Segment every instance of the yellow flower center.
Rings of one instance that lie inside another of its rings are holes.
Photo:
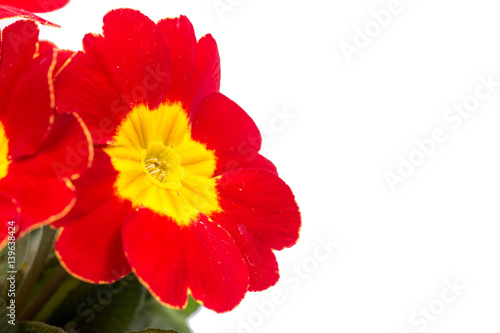
[[[163,188],[174,190],[179,190],[182,185],[181,181],[185,178],[185,173],[184,169],[180,164],[180,159],[173,148],[174,147],[165,147],[164,143],[155,141],[148,144],[148,147],[141,152],[141,163],[144,169],[145,174],[154,184]]]
[[[10,162],[8,154],[8,140],[6,136],[2,122],[0,122],[0,179],[4,178],[7,175]]]
[[[151,111],[147,106],[139,106],[133,109],[121,123],[113,140],[104,150],[110,157],[114,168],[119,172],[114,185],[116,195],[122,199],[131,201],[135,208],[146,207],[162,215],[170,217],[180,225],[187,225],[195,220],[200,213],[207,214],[220,209],[218,204],[215,179],[212,177],[215,170],[216,158],[213,152],[200,143],[191,138],[191,129],[187,115],[185,111],[180,104],[164,104]]]

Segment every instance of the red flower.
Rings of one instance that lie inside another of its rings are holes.
[[[54,108],[54,98],[52,77],[71,55],[71,52],[55,51],[53,45],[45,42],[38,42],[38,29],[35,23],[28,21],[18,21],[4,29],[0,45],[0,227],[0,248],[5,245],[9,221],[14,221],[20,237],[25,233],[39,226],[51,223],[68,212],[75,202],[75,191],[70,179],[75,179],[78,175],[89,167],[89,159],[92,152],[90,137],[84,130],[78,116],[70,114],[56,115]]]
[[[17,17],[22,17],[30,19],[38,22],[47,25],[58,26],[50,22],[33,14],[33,12],[39,13],[43,13],[52,11],[60,8],[67,4],[70,0],[0,0],[0,19],[10,18]]]
[[[142,282],[158,300],[174,308],[184,308],[189,293],[205,306],[218,312],[230,311],[242,300],[246,292],[263,290],[275,284],[279,277],[277,262],[272,251],[292,246],[297,241],[300,224],[300,215],[291,190],[277,175],[274,165],[259,154],[261,136],[255,124],[239,106],[219,92],[220,70],[217,46],[212,36],[207,35],[197,41],[191,24],[186,17],[162,20],[156,24],[137,11],[121,8],[104,16],[103,35],[87,34],[83,40],[84,51],[78,53],[55,80],[57,104],[59,112],[77,112],[88,125],[97,148],[93,167],[75,183],[79,199],[73,211],[60,223],[63,227],[56,242],[56,254],[69,272],[84,280],[95,283],[110,283],[133,271]]]

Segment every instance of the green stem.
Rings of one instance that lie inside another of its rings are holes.
[[[58,267],[58,268],[47,283],[44,285],[42,290],[38,293],[24,310],[19,317],[19,321],[26,320],[30,320],[34,318],[52,297],[61,286],[65,280],[70,276],[62,267]]]
[[[23,278],[16,294],[16,307],[22,312],[32,290],[40,276],[45,266],[47,258],[53,243],[57,231],[47,226],[43,227],[38,250],[32,263],[27,273]]]

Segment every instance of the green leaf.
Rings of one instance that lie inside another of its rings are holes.
[[[102,284],[98,285],[81,282],[75,289],[71,290],[53,311],[47,322],[52,325],[64,328],[67,332],[91,333],[121,333],[126,332],[133,318],[140,301],[142,292],[142,286],[132,274],[110,285]]]
[[[52,296],[44,305],[36,315],[33,320],[37,321],[46,322],[55,310],[67,296],[70,292],[74,290],[79,286],[81,281],[70,277],[60,284],[57,290]]]
[[[49,256],[42,272],[36,283],[31,291],[26,304],[29,307],[34,298],[39,295],[40,292],[45,289],[47,285],[51,280],[56,272],[63,269],[58,260],[55,256],[49,254]],[[45,318],[39,318],[39,316],[33,317],[37,314],[35,313],[28,319],[31,320],[45,322]],[[58,293],[61,288],[61,284],[60,284],[54,286]],[[50,295],[52,301],[54,295]],[[44,309],[47,304],[45,303]]]
[[[15,314],[10,314],[11,312],[9,308],[8,310],[6,304],[1,298],[0,300],[0,333],[18,333],[18,326],[16,326],[17,323],[15,319]]]
[[[172,330],[162,330],[155,328],[149,328],[149,329],[142,331],[131,331],[128,333],[179,333],[179,332]]]
[[[48,325],[44,323],[39,322],[25,321],[26,322],[21,322],[20,327],[22,332],[25,333],[66,333],[65,331],[60,328]]]
[[[169,309],[160,303],[148,293],[147,293],[146,297],[130,329],[158,328],[165,329],[174,329],[181,333],[190,333],[192,332],[187,322],[188,318],[199,308],[199,304],[190,296],[187,307],[183,310]]]

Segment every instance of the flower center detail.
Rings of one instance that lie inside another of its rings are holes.
[[[179,158],[172,146],[167,147],[161,142],[154,141],[148,144],[147,149],[143,149],[141,153],[141,163],[147,176],[154,184],[163,188],[174,190],[179,190],[183,183],[181,183],[185,176],[184,168],[180,164],[180,158]]]
[[[7,175],[10,162],[8,155],[8,140],[6,136],[2,122],[0,122],[0,179],[4,178]]]
[[[130,201],[135,208],[147,208],[161,215],[170,217],[173,221],[182,226],[195,223],[199,214],[208,214],[219,209],[215,175],[216,157],[213,151],[191,137],[191,126],[186,112],[180,104],[169,104],[165,103],[153,110],[144,105],[138,106],[131,110],[119,125],[112,140],[104,150],[109,156],[117,174],[114,186],[115,195],[121,199]]]

